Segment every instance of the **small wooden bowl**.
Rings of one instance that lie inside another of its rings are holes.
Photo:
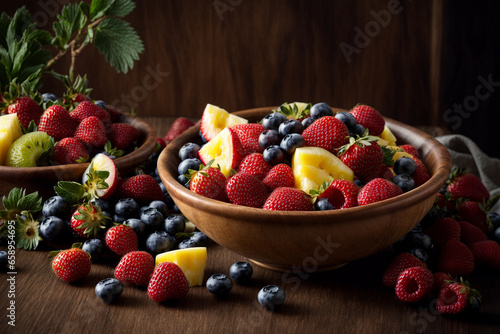
[[[431,179],[416,189],[393,198],[364,206],[341,210],[304,212],[280,212],[234,205],[206,198],[190,191],[177,181],[177,167],[180,161],[178,155],[179,148],[185,143],[199,141],[199,126],[193,127],[171,142],[161,154],[158,161],[159,174],[170,195],[183,214],[197,227],[209,237],[222,246],[248,258],[259,266],[278,271],[292,271],[301,268],[302,272],[316,272],[337,268],[347,263],[373,254],[389,247],[412,229],[423,217],[432,205],[439,190],[447,178],[451,168],[451,158],[446,148],[432,137],[414,128],[396,121],[386,118],[386,124],[396,136],[399,144],[411,144],[419,150],[423,157],[423,161],[430,173]],[[259,121],[274,108],[267,107],[247,110],[234,113],[252,122]]]
[[[37,191],[45,199],[55,194],[54,187],[60,180],[81,182],[82,176],[89,163],[36,167],[14,167],[0,166],[0,196],[8,195],[11,189],[15,187],[26,189],[26,193],[30,193]],[[138,129],[140,133],[140,138],[138,142],[142,144],[138,149],[115,160],[115,163],[121,175],[127,174],[147,159],[152,153],[157,142],[157,136],[154,129],[147,123],[127,113],[121,113],[119,122],[124,123],[129,123]]]

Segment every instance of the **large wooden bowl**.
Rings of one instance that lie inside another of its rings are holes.
[[[54,194],[53,188],[60,180],[81,182],[82,176],[89,163],[38,167],[14,167],[0,166],[0,196],[7,195],[13,187],[26,189],[27,194],[37,190],[44,199]],[[121,113],[119,122],[131,124],[139,130],[140,136],[138,149],[115,160],[115,163],[121,175],[127,174],[147,159],[152,153],[157,142],[157,136],[154,129],[147,123],[127,113]]]
[[[447,178],[451,168],[451,158],[446,148],[432,137],[414,128],[396,121],[386,118],[386,123],[398,139],[398,144],[408,143],[416,147],[423,156],[423,161],[430,173],[431,179],[416,189],[394,198],[360,207],[356,207],[342,210],[305,212],[280,212],[234,205],[206,198],[190,191],[177,181],[178,150],[186,142],[199,141],[199,126],[193,127],[171,142],[159,157],[158,164],[159,174],[168,192],[183,214],[197,227],[213,240],[224,247],[248,258],[259,266],[280,271],[296,271],[309,272],[329,270],[386,249],[408,232],[420,221],[432,205],[439,190]],[[253,122],[261,120],[272,108],[268,107],[242,111],[235,113]]]

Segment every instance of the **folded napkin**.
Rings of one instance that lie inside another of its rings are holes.
[[[452,158],[453,164],[467,169],[468,172],[480,177],[486,187],[492,196],[500,193],[500,159],[490,157],[486,154],[468,137],[461,135],[447,135],[437,137],[436,139],[441,142],[444,146],[448,148]],[[500,214],[500,200],[493,207],[490,211],[499,212]]]

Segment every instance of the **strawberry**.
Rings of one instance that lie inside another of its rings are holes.
[[[486,233],[490,228],[490,223],[488,219],[487,209],[484,205],[474,201],[468,200],[458,205],[457,210],[457,214],[460,218],[477,227]]]
[[[360,188],[354,183],[347,180],[339,179],[335,179],[329,184],[327,188],[318,195],[318,198],[328,198],[329,202],[337,209],[344,209],[357,206],[357,198]]]
[[[190,177],[190,181],[189,186],[190,190],[200,195],[210,198],[222,201],[227,201],[227,195],[226,190],[227,180],[223,173],[221,172],[219,168],[214,167],[210,167],[211,163],[209,163],[199,171],[194,172]]]
[[[9,104],[7,108],[9,114],[17,114],[18,119],[21,125],[26,129],[27,129],[32,119],[37,126],[43,113],[43,109],[33,99],[28,96],[21,96],[13,101],[13,103]]]
[[[415,267],[420,267],[427,268],[427,265],[422,261],[413,255],[406,252],[402,252],[395,256],[385,271],[382,278],[382,284],[387,287],[394,287],[401,273],[408,268]]]
[[[472,252],[465,244],[456,239],[450,239],[442,248],[438,258],[436,270],[448,273],[453,276],[466,276],[472,273],[474,269],[474,258]]]
[[[159,145],[158,151],[159,151],[163,150],[166,146],[166,143],[163,138],[159,137],[157,137],[157,145]]]
[[[120,117],[120,113],[118,109],[113,105],[108,104],[107,107],[107,111],[110,117],[110,119],[111,123],[115,123],[119,121]]]
[[[244,157],[239,166],[238,169],[239,172],[255,176],[260,180],[263,180],[265,176],[266,176],[273,166],[266,162],[262,154],[260,153],[252,153]]]
[[[429,180],[430,176],[426,167],[422,161],[420,159],[413,157],[413,159],[417,164],[417,168],[415,172],[412,176],[415,182],[415,186],[417,187],[423,184]]]
[[[261,208],[267,199],[268,194],[265,186],[260,179],[253,175],[241,172],[231,176],[227,183],[226,189],[227,195],[231,203],[250,207]]]
[[[384,165],[382,165],[380,170],[379,173],[378,177],[391,181],[394,178],[395,174],[392,168],[388,166]]]
[[[439,293],[436,303],[435,307],[438,312],[442,314],[457,314],[463,312],[466,308],[469,301],[471,290],[467,285],[462,283],[456,282],[457,283],[446,284],[442,287]]]
[[[167,143],[173,140],[182,133],[189,128],[195,124],[192,121],[185,117],[178,117],[173,123],[169,129],[164,137],[164,139]]]
[[[434,273],[433,274],[433,291],[437,291],[439,292],[444,285],[455,281],[453,279],[449,274],[442,272],[436,272]]]
[[[106,127],[111,123],[110,116],[108,112],[103,108],[93,103],[92,101],[84,100],[77,105],[70,113],[71,118],[78,124],[86,118],[93,116],[98,117]]]
[[[70,221],[72,229],[76,234],[80,236],[85,238],[92,237],[97,237],[102,229],[105,228],[107,216],[103,215],[101,211],[100,207],[89,204],[82,204],[76,208],[71,217]]]
[[[488,238],[486,234],[479,228],[465,221],[459,221],[458,223],[460,227],[461,231],[460,235],[460,239],[464,244],[468,245],[476,242],[488,240]]]
[[[86,95],[82,93],[76,93],[72,98],[72,102],[75,102],[80,103],[86,101],[90,101],[90,98]]]
[[[446,183],[447,183],[447,191],[450,192],[453,199],[457,200],[460,198],[466,199],[478,202],[482,202],[489,199],[490,196],[488,191],[482,182],[480,178],[473,174],[467,172],[466,170],[459,167],[455,166],[452,170],[449,178]]]
[[[351,109],[350,113],[356,118],[356,122],[361,125],[366,129],[368,129],[370,134],[374,136],[378,136],[383,132],[385,125],[385,120],[378,111],[371,107],[366,105],[359,104]]]
[[[162,262],[155,269],[148,285],[148,295],[150,299],[157,302],[161,302],[172,299],[180,299],[186,296],[190,288],[188,280],[180,267],[176,264],[172,262]]]
[[[89,153],[87,148],[77,139],[73,137],[67,137],[69,138],[64,138],[56,143],[54,150],[53,161],[62,164],[71,164],[78,163],[87,162],[89,158]]]
[[[377,138],[372,136],[363,136],[356,139],[350,136],[349,143],[341,147],[338,153],[339,157],[345,165],[346,164],[363,183],[367,183],[373,179],[378,177],[383,164],[383,153],[381,147],[376,143]]]
[[[312,197],[301,190],[296,188],[286,187],[281,187],[277,188],[270,194],[263,207],[266,210],[289,211],[313,211]]]
[[[112,146],[119,150],[123,150],[130,146],[130,145],[140,137],[140,133],[139,130],[130,124],[124,123],[113,123],[108,127],[107,136],[108,140],[111,142]]]
[[[107,247],[112,251],[121,256],[133,251],[138,251],[138,240],[137,235],[133,228],[129,226],[120,224],[122,225],[116,225],[108,229],[105,236],[105,242]]]
[[[59,105],[53,105],[48,107],[42,115],[38,127],[38,131],[43,131],[53,137],[55,141],[57,141],[67,137],[72,137],[76,129],[77,124],[75,122],[71,117],[68,112],[65,108]]]
[[[339,148],[348,143],[349,132],[345,124],[333,116],[325,116],[316,120],[303,131],[302,136],[305,141],[305,146],[314,146],[323,148],[333,153],[335,153]]]
[[[357,199],[359,206],[370,204],[397,196],[403,193],[401,189],[393,183],[385,179],[379,178],[375,178],[363,186],[359,192]]]
[[[95,116],[91,116],[82,120],[77,127],[75,132],[74,137],[94,147],[100,147],[104,145],[108,140],[106,135],[105,126],[99,118]]]
[[[114,273],[115,277],[123,283],[127,283],[139,286],[147,286],[155,267],[155,261],[151,254],[143,251],[131,251],[124,255],[116,267]]]
[[[398,278],[395,289],[396,295],[398,299],[404,302],[416,302],[425,299],[431,291],[433,287],[433,275],[429,269],[419,266],[418,266],[405,269]]]
[[[89,254],[77,247],[80,245],[75,244],[70,249],[57,252],[52,262],[52,270],[61,279],[68,282],[73,282],[85,278],[89,274],[91,267],[91,260]],[[50,255],[55,254],[51,252]]]
[[[490,268],[496,270],[500,270],[500,245],[496,242],[492,240],[484,240],[469,244],[468,246],[471,251],[473,255],[476,266]]]
[[[261,123],[247,123],[245,124],[238,124],[231,127],[236,133],[239,138],[244,150],[247,155],[254,152],[262,153],[265,149],[259,145],[259,136],[265,129]]]
[[[152,176],[147,174],[140,174],[128,178],[124,180],[120,183],[118,187],[117,192],[119,198],[132,198],[137,201],[141,203],[148,203],[155,200],[164,200],[164,195],[160,186]]]
[[[438,193],[436,201],[434,205],[445,210],[446,212],[450,213],[454,213],[456,210],[456,205],[455,201],[451,198],[449,193],[445,191],[444,195],[443,193]]]
[[[438,247],[442,247],[451,239],[460,240],[461,232],[460,225],[455,219],[451,218],[442,218],[437,220],[431,225],[422,231],[423,233],[429,236],[434,242]]]
[[[275,189],[281,187],[294,187],[294,178],[292,168],[286,164],[283,163],[273,166],[262,181],[267,188],[268,192],[272,192]]]
[[[403,149],[406,153],[408,153],[414,157],[420,159],[420,156],[417,149],[413,146],[408,144],[406,144],[398,146]]]

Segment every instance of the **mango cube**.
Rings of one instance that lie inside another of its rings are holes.
[[[201,286],[203,283],[204,274],[207,258],[207,251],[206,247],[193,247],[191,248],[181,249],[165,252],[157,255],[155,261],[156,266],[163,262],[172,262],[178,265],[182,270],[188,280],[191,287],[196,286]]]

